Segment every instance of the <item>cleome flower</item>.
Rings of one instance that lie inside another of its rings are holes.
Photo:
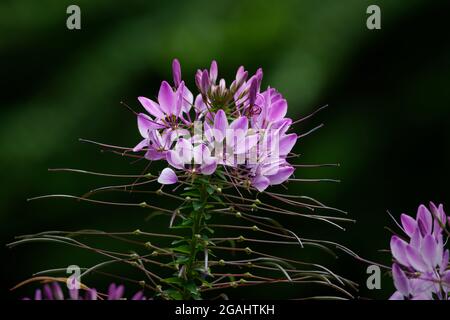
[[[127,300],[124,296],[125,287],[122,285],[116,285],[115,283],[111,283],[108,289],[108,294],[102,294],[98,293],[96,289],[89,289],[82,295],[78,289],[68,289],[69,295],[65,296],[63,291],[61,287],[58,282],[52,282],[44,285],[42,289],[36,289],[33,298],[26,297],[22,300],[95,300],[99,299],[114,300]],[[146,297],[144,296],[142,291],[137,291],[131,298],[131,300],[146,300]]]
[[[248,80],[248,73],[242,66],[237,70],[236,78],[228,89],[224,78],[218,81],[218,69],[217,62],[213,61],[209,70],[198,70],[195,76],[195,82],[199,91],[194,101],[193,95],[181,79],[181,67],[177,58],[172,63],[174,87],[164,80],[160,88],[157,102],[145,97],[137,98],[148,113],[138,113],[138,129],[143,139],[132,151],[137,152],[145,151],[145,157],[149,160],[165,160],[169,166],[162,171],[158,181],[162,184],[174,184],[193,175],[211,175],[218,171],[227,173],[233,183],[263,191],[270,185],[283,184],[294,172],[294,167],[290,165],[287,159],[298,138],[295,133],[287,134],[292,123],[291,119],[285,117],[287,112],[287,102],[278,91],[270,87],[262,93],[260,89],[263,74],[261,68]]]
[[[443,209],[443,205],[436,206],[434,203],[430,202],[429,209],[423,205],[418,207],[416,218],[403,214],[401,216],[401,227],[408,238],[405,240],[396,235],[391,238],[390,248],[395,261],[392,269],[395,286],[397,290],[390,299],[441,299],[445,300],[449,299],[450,287],[449,250],[444,248],[444,233],[448,219]]]
[[[88,252],[94,252],[103,258],[97,264],[84,268],[83,276],[94,270],[99,271],[113,262],[134,269],[141,278],[133,279],[126,275],[105,273],[116,278],[138,283],[152,299],[176,300],[227,297],[225,292],[217,292],[231,288],[278,283],[301,284],[314,284],[327,287],[324,299],[332,299],[329,289],[338,292],[338,299],[352,298],[357,283],[338,275],[319,263],[297,259],[290,248],[301,250],[308,245],[331,253],[335,247],[347,252],[352,251],[334,242],[300,236],[292,227],[286,227],[279,217],[314,219],[343,230],[341,223],[355,221],[348,218],[328,213],[322,215],[322,210],[341,214],[346,212],[326,205],[311,197],[266,191],[269,186],[293,182],[338,181],[331,179],[291,179],[296,167],[312,167],[335,166],[339,164],[291,164],[289,159],[298,157],[292,150],[300,137],[290,131],[293,124],[309,118],[314,113],[295,122],[287,117],[288,102],[275,88],[261,89],[263,73],[260,68],[252,76],[241,66],[229,86],[225,79],[219,79],[217,62],[213,61],[209,70],[199,70],[194,77],[198,92],[191,92],[183,81],[180,62],[176,59],[172,63],[173,81],[162,81],[156,100],[141,96],[137,98],[144,110],[135,114],[141,139],[134,148],[125,147],[85,140],[124,156],[140,160],[158,161],[163,164],[161,173],[155,175],[149,172],[150,162],[140,174],[119,174],[64,168],[52,171],[66,171],[119,179],[121,183],[95,188],[80,196],[60,194],[39,196],[29,199],[67,198],[104,205],[139,208],[150,212],[149,219],[159,216],[168,217],[168,229],[142,230],[112,232],[99,230],[51,231],[21,236],[7,246],[12,247],[32,242],[55,242],[78,247]],[[30,279],[47,281],[44,287],[36,291],[33,299],[110,300],[124,299],[124,287],[112,284],[106,295],[83,285],[82,290],[69,290],[65,296],[59,284],[47,282],[65,280],[45,277]],[[130,201],[96,199],[95,195],[108,192],[134,194]],[[419,297],[422,292],[421,286],[396,281],[403,286],[400,295]],[[107,246],[94,242],[99,236],[122,244]],[[401,279],[407,277],[410,264],[397,268]],[[145,299],[142,290],[130,298],[136,300]],[[39,273],[64,272],[64,268],[53,268]],[[165,185],[172,185],[170,192],[163,189]],[[280,246],[289,246],[289,250],[280,250]],[[299,136],[306,136],[319,127]],[[160,196],[170,201],[159,201]]]

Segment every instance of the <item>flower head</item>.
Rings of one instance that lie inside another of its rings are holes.
[[[287,133],[293,120],[285,118],[287,111],[287,102],[278,91],[270,87],[261,93],[262,72],[261,68],[248,80],[248,73],[242,66],[238,69],[235,79],[228,88],[224,79],[218,80],[218,68],[216,60],[212,62],[209,70],[198,70],[194,78],[199,92],[194,101],[192,94],[181,79],[181,67],[179,61],[175,59],[172,65],[174,87],[164,80],[160,88],[157,102],[144,97],[138,98],[148,114],[140,113],[138,117],[138,128],[143,140],[132,150],[136,152],[145,151],[145,157],[150,160],[165,160],[171,168],[164,169],[158,181],[163,184],[172,184],[177,182],[181,176],[188,177],[195,175],[213,175],[217,170],[228,172],[228,176],[235,184],[254,187],[257,191],[264,191],[268,186],[284,183],[294,173],[294,167],[289,164],[287,158],[297,140],[297,135]]]
[[[449,250],[444,248],[444,236],[443,232],[448,218],[444,212],[442,204],[438,206],[431,202],[429,208],[422,205],[418,207],[416,218],[403,214],[401,216],[401,226],[407,238],[403,239],[398,236],[392,236],[390,245],[392,254],[395,261],[392,269],[393,273],[394,281],[397,291],[392,297],[396,299],[402,298],[407,299],[422,299],[435,297],[441,299],[447,299],[450,292],[450,270],[448,270],[449,260]]]

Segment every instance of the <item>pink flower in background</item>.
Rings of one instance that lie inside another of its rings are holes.
[[[52,282],[52,283],[44,285],[42,289],[36,289],[34,296],[32,298],[26,297],[22,300],[95,300],[99,299],[112,300],[123,300],[127,299],[124,297],[125,287],[122,285],[117,285],[113,283],[109,285],[108,292],[106,295],[98,293],[96,289],[89,289],[84,292],[84,294],[80,294],[80,290],[76,289],[68,290],[69,294],[68,296],[65,296],[61,287],[58,282]],[[131,300],[147,300],[142,291],[137,291],[131,298]]]
[[[444,230],[448,219],[441,203],[438,207],[434,203],[430,202],[429,209],[423,205],[420,205],[415,219],[405,214],[401,214],[401,226],[407,238],[403,239],[398,236],[392,236],[390,245],[392,254],[395,261],[392,269],[393,271],[394,283],[397,290],[390,299],[429,299],[433,298],[447,300],[450,292],[449,250],[444,248]]]

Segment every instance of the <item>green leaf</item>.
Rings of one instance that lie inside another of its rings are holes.
[[[206,230],[212,234],[214,234],[214,230],[209,227],[205,227],[205,231]]]
[[[212,195],[211,194],[211,198],[212,198],[218,202],[222,204],[223,204],[222,198],[218,195],[216,194]]]
[[[224,174],[222,174],[224,173],[218,170],[216,170],[215,174],[220,178],[225,181],[227,181],[227,180]]]
[[[208,194],[212,195],[215,191],[215,190],[211,185],[207,185],[206,189],[208,193]]]
[[[184,264],[188,262],[190,258],[189,256],[178,256],[180,257],[176,257],[178,258],[176,259],[174,264]]]
[[[165,294],[172,299],[177,300],[183,300],[183,298],[182,294],[178,291],[174,289],[168,289],[164,291]]]
[[[203,203],[199,201],[193,201],[193,207],[195,211],[200,211],[203,207]]]
[[[178,225],[172,226],[171,229],[190,229],[191,227],[190,225],[186,225],[180,224]]]
[[[185,239],[178,239],[173,241],[172,240],[171,245],[177,245],[184,242],[188,243],[186,242],[189,242]]]
[[[210,220],[212,216],[210,215],[212,214],[206,213],[204,215],[205,220]]]
[[[190,282],[189,282],[185,284],[185,288],[193,295],[198,295],[198,288],[194,282],[192,281]]]
[[[170,284],[177,284],[182,285],[183,283],[183,279],[176,277],[171,277],[163,279],[164,282]]]
[[[200,195],[199,191],[195,190],[193,190],[191,191],[185,192],[181,194],[181,195],[185,197],[188,196],[198,198],[200,197]]]
[[[190,254],[191,250],[190,246],[186,245],[181,245],[183,246],[179,246],[171,249],[174,250],[172,251],[179,252],[187,254]]]

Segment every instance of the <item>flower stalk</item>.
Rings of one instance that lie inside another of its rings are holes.
[[[142,279],[128,279],[145,290],[145,296],[172,300],[212,298],[211,292],[233,288],[278,283],[316,284],[326,287],[325,297],[330,298],[330,290],[351,299],[356,288],[355,283],[336,274],[328,268],[308,260],[308,255],[283,255],[280,246],[289,246],[299,253],[306,247],[321,249],[335,257],[334,248],[352,254],[350,250],[331,241],[303,237],[276,219],[287,217],[324,222],[343,231],[341,224],[354,220],[336,215],[346,213],[309,197],[269,191],[271,187],[288,189],[294,183],[340,182],[336,179],[305,179],[302,172],[294,173],[304,168],[330,165],[296,164],[290,163],[300,157],[292,151],[296,144],[321,126],[302,134],[290,133],[293,125],[308,119],[309,115],[296,122],[287,117],[287,100],[273,87],[261,88],[263,74],[261,68],[252,76],[240,66],[234,80],[228,87],[224,79],[219,80],[217,62],[212,62],[210,70],[198,70],[194,79],[199,92],[196,96],[187,87],[181,77],[181,67],[178,61],[173,61],[173,85],[163,80],[156,101],[142,96],[137,98],[146,112],[135,113],[141,141],[132,148],[82,139],[114,154],[139,160],[160,161],[165,166],[158,175],[149,174],[147,165],[141,174],[114,174],[73,169],[58,169],[52,170],[116,178],[130,181],[94,189],[80,196],[59,194],[36,197],[32,199],[57,198],[75,199],[98,205],[109,205],[142,209],[150,214],[147,220],[170,217],[167,234],[158,230],[107,232],[90,230],[45,232],[21,237],[9,246],[28,243],[43,242],[72,246],[96,254],[104,260],[83,269],[83,278],[88,274],[106,275],[105,269],[112,264],[118,264],[141,271]],[[121,251],[115,247],[105,249],[84,241],[85,237],[105,237],[127,244],[127,250]],[[135,193],[133,202],[110,201],[96,196],[108,192]],[[149,202],[148,194],[168,198],[160,204]],[[52,268],[50,272],[61,272],[64,268]]]

